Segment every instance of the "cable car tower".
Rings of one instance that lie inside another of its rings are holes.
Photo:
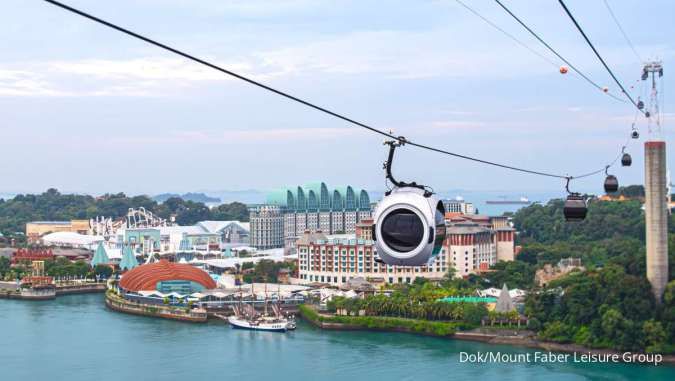
[[[668,189],[668,182],[666,178],[666,143],[661,138],[661,117],[660,113],[657,80],[663,77],[663,67],[661,61],[653,61],[645,64],[643,68],[642,80],[647,81],[651,75],[651,93],[648,106],[644,113],[648,120],[649,140],[645,142],[645,211],[646,233],[646,273],[656,300],[660,303],[668,278],[668,205],[669,197],[666,193]]]

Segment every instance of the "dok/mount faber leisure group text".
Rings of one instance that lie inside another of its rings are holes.
[[[634,363],[651,364],[657,366],[661,364],[663,360],[663,356],[659,354],[652,354],[625,352],[623,353],[601,353],[585,352],[563,353],[543,352],[539,351],[531,353],[505,353],[497,351],[481,352],[460,352],[459,363],[567,363],[571,362],[576,363]]]

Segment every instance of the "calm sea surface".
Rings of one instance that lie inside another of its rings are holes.
[[[505,346],[494,346],[462,341],[419,337],[407,334],[320,331],[301,322],[297,331],[286,334],[240,331],[218,322],[198,325],[127,315],[106,310],[101,294],[63,296],[54,301],[36,302],[0,300],[0,380],[241,380],[376,380],[586,380],[675,380],[675,367],[623,365],[537,364],[468,364],[459,362],[459,351],[477,352],[528,353],[527,349]]]

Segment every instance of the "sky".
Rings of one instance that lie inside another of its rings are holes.
[[[537,170],[573,175],[601,168],[618,155],[629,134],[635,113],[629,104],[612,99],[571,72],[562,76],[558,67],[523,48],[453,1],[373,1],[247,0],[243,1],[121,0],[114,1],[63,0],[70,5],[367,124],[450,151]],[[0,193],[40,192],[52,186],[67,192],[98,194],[123,191],[129,194],[278,188],[323,180],[331,187],[347,184],[377,191],[385,188],[382,165],[387,153],[381,137],[131,38],[39,0],[9,0],[0,15]],[[401,180],[427,184],[438,190],[561,191],[565,188],[562,180],[507,171],[405,146],[397,152],[393,173]],[[646,10],[640,1],[610,1],[613,10],[643,60],[657,58],[665,63],[662,133],[651,136],[671,141],[675,97],[667,96],[674,84],[669,65],[675,57],[673,42],[675,2],[655,1]],[[615,95],[621,93],[556,1],[503,0],[505,4],[578,68]],[[568,6],[612,69],[634,96],[640,95],[640,64],[601,1],[567,0]],[[463,0],[480,13],[552,61],[559,62],[491,0]],[[627,149],[633,156],[633,167],[610,169],[623,185],[643,183],[643,139],[631,142]],[[573,190],[601,193],[603,179],[601,175],[573,182]],[[636,124],[645,139],[649,136],[644,117]]]

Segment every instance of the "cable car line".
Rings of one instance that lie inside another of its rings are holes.
[[[477,11],[466,4],[460,0],[456,0],[456,2],[489,25],[503,34],[524,48],[528,50],[532,53],[538,56],[555,67],[559,67],[559,64],[537,51],[496,24],[482,15]]]
[[[613,79],[622,91],[623,93],[635,107],[639,110],[638,104],[634,101],[630,94],[626,91],[624,87],[607,64],[590,40],[577,21],[571,13],[565,4],[563,0],[558,0],[559,3],[563,8],[566,13],[572,21],[587,43]],[[640,111],[644,113],[641,109]]]
[[[605,93],[614,99],[618,101],[625,102],[623,99],[618,97],[611,93],[607,92],[605,88],[599,85],[588,77],[554,49],[535,32],[499,0],[494,0],[503,9],[513,18],[550,51],[556,55],[560,59],[564,62],[579,75],[597,89]]]
[[[133,37],[218,71],[241,80],[258,87],[276,94],[332,116],[352,124],[397,141],[403,143],[423,149],[479,163],[525,173],[568,180],[578,179],[595,175],[605,170],[605,166],[598,170],[577,176],[564,175],[527,169],[499,163],[457,153],[411,141],[401,136],[396,136],[392,133],[384,131],[360,122],[282,91],[271,87],[242,75],[226,69],[177,49],[164,44],[82,11],[55,0],[43,0],[48,3]],[[616,160],[608,165],[610,166],[614,164]]]
[[[642,59],[625,31],[618,20],[610,6],[608,1],[607,0],[603,0],[604,3],[607,9],[618,28],[631,49],[635,55],[639,62],[642,62]]]

